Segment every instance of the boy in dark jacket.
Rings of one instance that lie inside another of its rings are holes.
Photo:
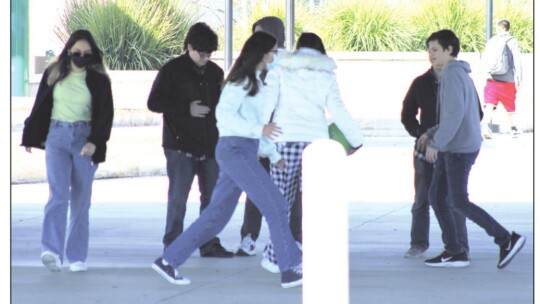
[[[401,115],[401,121],[408,133],[416,139],[420,138],[427,130],[436,125],[436,117],[437,96],[441,67],[433,66],[429,70],[414,79],[404,99]],[[422,257],[424,252],[429,248],[430,211],[428,197],[428,191],[432,180],[433,172],[433,165],[425,160],[424,151],[420,151],[415,148],[413,161],[414,171],[415,199],[411,210],[412,216],[410,249],[403,255],[407,258],[413,258]],[[458,212],[454,212],[459,243],[469,252],[467,231],[465,217]],[[416,117],[420,111],[420,118]]]
[[[215,109],[219,99],[224,75],[223,70],[216,64],[210,60],[211,53],[217,50],[218,40],[216,33],[205,23],[197,23],[189,29],[184,42],[184,53],[163,66],[158,73],[152,87],[148,100],[148,109],[154,112],[163,113],[163,146],[167,164],[167,173],[169,180],[167,214],[165,234],[162,240],[165,248],[183,232],[183,222],[185,217],[187,200],[195,174],[198,178],[201,204],[200,213],[208,206],[219,173],[219,169],[214,157],[214,152],[218,136],[218,131],[216,126]],[[233,253],[222,247],[218,238],[214,238],[199,248],[202,257],[232,257]]]

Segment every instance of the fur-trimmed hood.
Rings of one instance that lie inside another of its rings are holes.
[[[274,138],[274,142],[310,142],[322,138],[328,138],[328,124],[326,114],[328,114],[331,121],[336,123],[347,139],[354,147],[358,147],[364,142],[358,125],[347,111],[341,99],[335,71],[336,65],[333,59],[313,49],[307,48],[301,48],[293,53],[284,52],[280,54],[274,67],[270,69],[265,79],[266,85],[262,91],[265,96],[267,106],[271,109],[269,113],[273,112],[273,122],[280,126],[283,133]],[[271,155],[270,160],[275,159]]]
[[[277,65],[278,66],[284,69],[296,70],[303,69],[313,70],[325,72],[333,72],[337,67],[333,59],[321,53],[316,50],[309,48],[301,48],[292,53],[285,52],[280,56]]]

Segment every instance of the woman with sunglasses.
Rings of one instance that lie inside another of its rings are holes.
[[[86,30],[77,30],[71,34],[57,60],[48,67],[44,72],[30,116],[25,121],[21,145],[30,153],[34,148],[45,149],[46,168],[50,194],[44,212],[42,231],[42,263],[51,271],[58,272],[66,257],[71,272],[87,271],[86,261],[89,239],[89,212],[93,179],[99,163],[105,162],[106,144],[110,137],[113,119],[113,103],[110,79],[105,70],[102,54],[91,33]],[[67,213],[69,205],[70,210],[69,227],[66,241]]]
[[[177,268],[184,263],[198,247],[221,232],[232,216],[243,191],[250,197],[266,219],[271,233],[275,240],[274,245],[281,272],[281,284],[283,288],[298,286],[302,284],[302,262],[301,253],[293,238],[289,227],[287,215],[287,202],[257,159],[259,140],[263,137],[272,138],[279,133],[279,129],[274,123],[267,124],[272,109],[267,106],[263,86],[260,75],[268,63],[272,62],[277,48],[276,39],[271,35],[261,32],[256,32],[246,41],[227,78],[216,111],[217,125],[219,132],[219,137],[215,155],[220,168],[220,174],[209,205],[195,222],[169,245],[161,256],[153,263],[152,268],[171,283],[181,285],[190,284],[190,280],[180,275]]]

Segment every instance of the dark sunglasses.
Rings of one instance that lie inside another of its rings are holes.
[[[73,57],[90,58],[94,55],[90,53],[84,53],[84,54],[80,52],[72,52],[74,53],[69,53],[69,56]]]

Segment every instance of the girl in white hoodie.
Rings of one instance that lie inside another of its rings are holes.
[[[363,143],[363,139],[360,128],[347,111],[342,101],[334,71],[336,64],[326,53],[322,40],[315,33],[303,33],[298,40],[295,52],[281,55],[279,62],[267,73],[265,93],[269,106],[274,107],[272,122],[276,123],[283,133],[274,138],[275,146],[267,151],[261,150],[260,154],[267,155],[271,161],[271,174],[272,178],[289,202],[289,208],[295,200],[295,196],[302,183],[302,151],[314,140],[329,137],[327,118],[325,114],[329,114],[332,121],[338,126],[355,150],[361,147]],[[271,235],[263,254],[262,267],[271,272],[278,272],[277,261],[271,241],[276,241],[276,236]],[[286,165],[282,167],[276,165],[281,159]]]

